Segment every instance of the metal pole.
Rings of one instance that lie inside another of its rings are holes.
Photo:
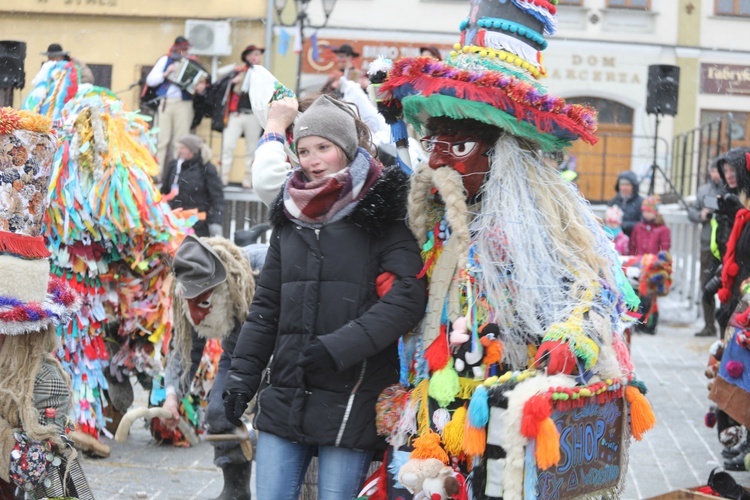
[[[302,64],[304,53],[304,21],[306,14],[301,11],[298,15],[297,21],[299,25],[299,29],[300,43],[301,49],[298,58],[297,72],[296,79],[296,93],[299,99],[301,82]]]
[[[264,61],[265,67],[271,70],[271,60],[273,37],[274,18],[275,6],[274,0],[267,0],[267,13],[265,37],[265,49]]]
[[[659,114],[656,112],[655,117],[654,148],[653,157],[653,163],[651,169],[651,175],[650,184],[648,192],[649,195],[653,195],[655,192],[655,181],[657,166],[658,144],[658,136],[659,118]]]

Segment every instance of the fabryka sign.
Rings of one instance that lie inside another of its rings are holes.
[[[720,94],[743,95],[750,96],[750,66],[735,65],[711,63],[701,63],[701,75],[700,92],[706,94]]]

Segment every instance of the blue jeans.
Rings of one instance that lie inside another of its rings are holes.
[[[259,432],[256,454],[256,491],[258,500],[298,500],[305,474],[316,447],[289,441],[267,432]],[[373,452],[334,447],[318,447],[318,500],[351,500],[357,497],[372,459]]]

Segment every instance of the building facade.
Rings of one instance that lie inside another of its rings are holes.
[[[669,171],[673,137],[727,112],[733,112],[732,145],[750,142],[748,122],[750,115],[750,8],[745,0],[560,0],[558,6],[559,29],[543,54],[548,75],[544,81],[550,91],[574,102],[588,102],[599,110],[600,140],[596,146],[576,144],[565,160],[579,171],[579,186],[588,199],[595,201],[612,198],[617,174],[631,168],[648,181],[653,163]],[[361,53],[358,64],[365,66],[380,53],[390,56],[414,55],[420,46],[433,45],[446,53],[459,38],[458,22],[468,14],[468,1],[458,0],[338,0],[326,27],[319,30],[307,29],[302,55],[302,88],[319,86],[325,80],[334,58],[329,48],[348,43]],[[656,117],[646,112],[649,65],[674,65],[680,68],[677,116],[661,116],[656,131]],[[298,56],[290,51],[285,57],[277,56],[279,74],[290,68]],[[322,13],[314,11],[316,0],[311,0],[310,19],[321,21]],[[309,38],[314,32],[318,43],[316,60]],[[659,173],[656,182],[664,182]]]
[[[26,42],[25,62],[26,88],[14,92],[13,103],[18,107],[30,90],[30,83],[46,57],[40,54],[52,43],[58,43],[73,56],[87,63],[95,73],[95,84],[112,89],[131,110],[138,108],[142,80],[159,57],[167,52],[177,36],[188,35],[188,26],[194,34],[193,46],[202,45],[198,57],[208,70],[238,61],[243,48],[252,43],[262,46],[266,37],[264,22],[267,10],[265,1],[225,0],[14,0],[0,2],[0,39]],[[221,145],[220,134],[210,134],[206,123],[199,133],[209,140],[218,159]],[[243,151],[238,147],[237,176],[241,180],[241,158]]]

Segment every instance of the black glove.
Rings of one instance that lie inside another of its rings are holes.
[[[244,425],[241,419],[247,408],[250,399],[245,393],[229,392],[225,392],[223,395],[224,408],[226,417],[229,422],[238,427],[242,427]]]
[[[733,219],[736,214],[740,209],[744,207],[738,196],[730,193],[726,193],[718,197],[717,202],[718,206],[717,213],[718,213],[730,216]]]
[[[306,345],[299,357],[298,364],[305,372],[311,373],[325,371],[335,371],[336,367],[334,362],[329,353],[322,342],[316,338]]]

